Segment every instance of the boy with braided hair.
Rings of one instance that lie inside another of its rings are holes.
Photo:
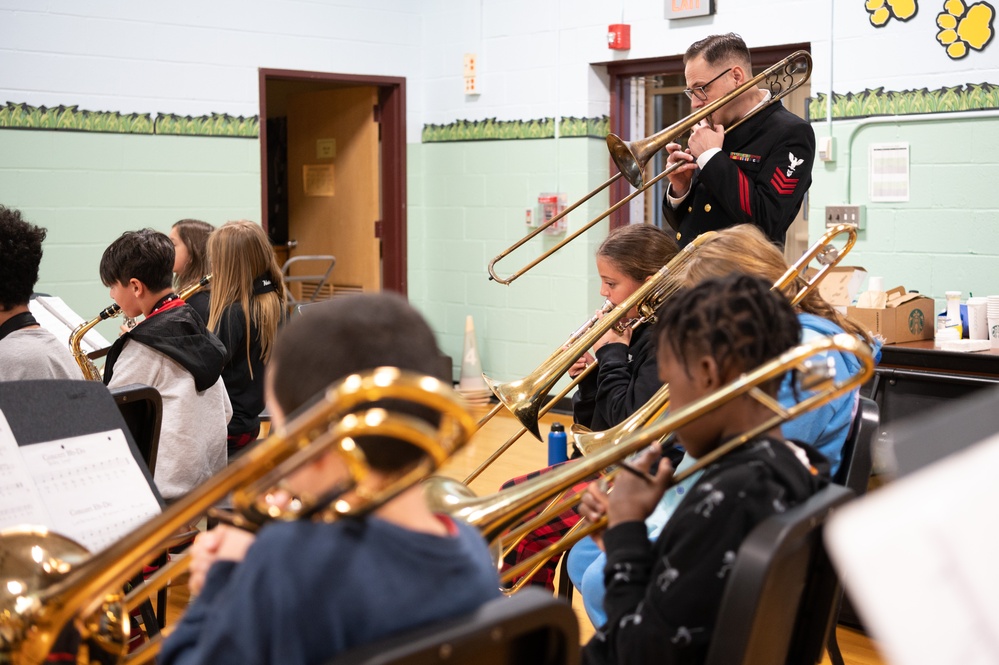
[[[705,658],[731,564],[744,538],[765,518],[803,502],[825,484],[816,467],[827,466],[823,457],[807,446],[786,441],[776,427],[709,465],[654,543],[649,541],[644,520],[654,509],[671,480],[673,468],[654,447],[641,454],[634,466],[649,471],[659,462],[652,484],[624,473],[617,478],[611,495],[594,482],[583,497],[581,514],[592,522],[606,514],[609,528],[601,535],[608,561],[605,572],[607,622],[584,648],[584,663],[699,663]],[[800,325],[786,298],[771,292],[769,282],[740,274],[704,282],[671,298],[660,312],[655,331],[660,377],[670,385],[672,408],[678,410],[714,392],[799,343]],[[735,399],[676,431],[679,440],[693,458],[701,458],[733,437],[766,421],[774,414],[749,395]],[[775,396],[780,379],[760,388]]]

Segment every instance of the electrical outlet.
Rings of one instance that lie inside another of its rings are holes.
[[[841,205],[837,206],[826,206],[825,211],[825,217],[826,227],[829,228],[839,224],[849,224],[855,226],[859,230],[864,228],[864,213],[863,206],[859,205]]]

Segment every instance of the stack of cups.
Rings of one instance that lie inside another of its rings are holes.
[[[995,350],[999,349],[999,295],[991,295],[987,297],[987,317],[988,333],[991,344],[991,348]]]
[[[989,340],[987,312],[987,299],[984,297],[970,297],[967,302],[968,338],[974,340]]]

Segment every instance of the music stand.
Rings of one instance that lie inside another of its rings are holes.
[[[166,504],[156,488],[145,459],[108,388],[99,382],[76,380],[25,380],[13,382],[0,382],[0,407],[19,446],[23,446],[118,429],[122,430],[132,454],[161,508]]]

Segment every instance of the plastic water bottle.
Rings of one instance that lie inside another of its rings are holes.
[[[567,436],[563,425],[559,422],[552,422],[548,436],[548,466],[567,461]]]

